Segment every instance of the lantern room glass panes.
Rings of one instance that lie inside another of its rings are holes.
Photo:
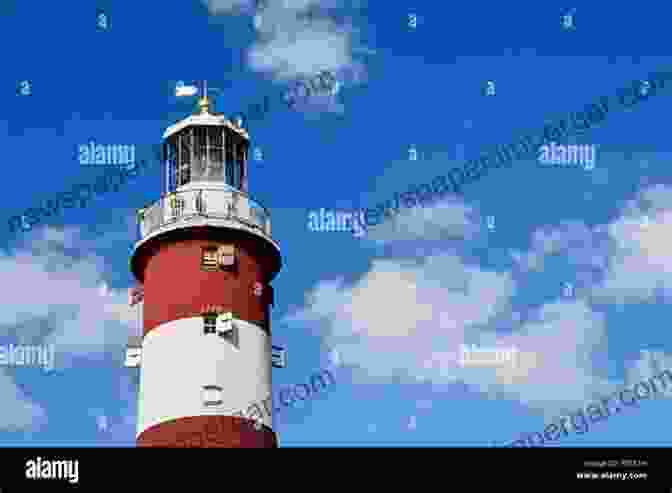
[[[245,140],[237,135],[232,135],[230,140],[231,145],[227,147],[226,183],[239,190],[242,188],[242,181],[246,148],[246,144]]]
[[[233,186],[233,168],[234,158],[235,136],[230,134],[229,133],[226,143],[226,147],[225,151],[226,155],[225,180],[226,183]]]
[[[167,178],[168,192],[176,191],[176,180],[177,158],[177,147],[175,144],[175,139],[172,138],[164,144],[164,153],[163,155],[166,160],[167,172]]]
[[[178,135],[178,144],[179,156],[177,174],[177,185],[180,186],[187,184],[190,180],[190,166],[193,148],[193,134],[192,129],[187,129]]]
[[[207,169],[205,179],[208,181],[216,181],[220,182],[224,179],[223,175],[224,165],[223,161],[224,147],[224,129],[221,127],[216,127],[207,127],[207,134],[208,138],[206,143],[207,147]]]
[[[192,168],[192,177],[193,181],[200,181],[206,175],[207,169],[207,129],[204,127],[193,127],[194,137],[194,160]]]
[[[242,139],[240,139],[239,144],[237,148],[236,162],[234,178],[234,187],[238,189],[242,189],[243,175],[244,168],[246,159],[247,147],[247,143]]]
[[[232,187],[241,190],[243,185],[245,165],[247,159],[248,143],[239,135],[225,127],[219,126],[193,126],[168,139],[167,149],[168,162],[167,179],[169,191],[174,191],[176,188],[191,182],[201,181],[210,182],[223,182]]]

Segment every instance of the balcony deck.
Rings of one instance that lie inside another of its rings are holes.
[[[200,188],[175,192],[162,197],[156,202],[143,209],[139,213],[140,239],[135,243],[135,248],[149,239],[167,231],[195,226],[216,226],[244,230],[268,240],[272,244],[279,250],[279,245],[272,239],[270,213],[259,203],[242,192],[217,189]]]

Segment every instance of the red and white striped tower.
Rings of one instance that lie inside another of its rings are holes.
[[[144,289],[144,310],[137,434],[137,446],[256,447],[278,447],[277,438],[272,428],[271,411],[256,417],[264,426],[249,418],[249,406],[271,401],[271,339],[269,306],[274,302],[271,283],[281,268],[281,253],[278,245],[271,237],[270,217],[267,211],[247,194],[249,136],[238,122],[231,122],[216,112],[206,94],[202,94],[194,114],[169,127],[162,136],[167,192],[160,200],[139,211],[140,239],[135,245],[130,261],[131,270]]]

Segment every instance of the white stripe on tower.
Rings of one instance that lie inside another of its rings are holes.
[[[138,437],[150,427],[170,421],[197,416],[235,416],[240,411],[246,412],[250,405],[261,402],[272,393],[271,378],[271,343],[269,335],[260,327],[244,320],[233,320],[238,333],[238,350],[232,343],[216,334],[204,334],[203,317],[194,317],[175,320],[160,325],[145,335],[143,342],[137,433]],[[222,403],[216,406],[205,406],[203,386],[220,386]],[[263,412],[263,424],[272,429],[271,417]]]

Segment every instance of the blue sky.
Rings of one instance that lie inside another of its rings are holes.
[[[382,3],[288,0],[262,6],[262,26],[255,31],[252,6],[245,0],[92,3],[2,4],[0,35],[8,57],[0,98],[5,115],[0,128],[5,150],[5,220],[78,183],[91,183],[101,171],[78,165],[76,149],[93,137],[99,143],[136,145],[146,157],[167,126],[191,112],[193,102],[174,98],[174,83],[207,78],[212,87],[224,88],[216,109],[229,115],[269,96],[272,110],[263,120],[249,124],[253,145],[262,148],[264,161],[251,163],[250,193],[272,211],[273,233],[283,249],[284,266],[274,283],[277,305],[273,313],[274,343],[288,347],[288,368],[274,370],[274,389],[301,382],[321,367],[334,368],[337,385],[331,391],[281,415],[275,424],[282,445],[433,446],[486,445],[514,440],[523,432],[538,431],[566,409],[576,409],[600,394],[619,390],[651,376],[656,368],[672,368],[672,341],[665,321],[670,318],[672,194],[667,116],[672,108],[672,87],[629,110],[615,111],[600,125],[573,142],[597,146],[595,170],[545,168],[533,160],[495,171],[434,208],[408,211],[359,240],[348,233],[311,232],[307,227],[308,210],[368,207],[441,174],[495,144],[506,144],[554,119],[618,90],[654,71],[672,68],[663,38],[668,28],[664,11],[577,7],[574,32],[561,29],[561,15],[573,6],[560,4]],[[86,209],[70,209],[20,236],[0,228],[3,309],[0,313],[0,344],[56,344],[56,371],[46,375],[38,368],[4,367],[0,373],[0,444],[133,446],[137,406],[137,371],[122,367],[127,335],[137,332],[137,311],[127,306],[127,288],[133,285],[127,258],[137,235],[135,210],[159,198],[163,175],[155,168],[118,192],[98,198]],[[672,410],[672,400],[660,397],[559,441],[561,446],[670,444],[672,432],[664,423]],[[515,345],[530,358],[518,373],[456,366],[449,356],[463,343]],[[297,112],[282,105],[281,93],[292,81],[323,70],[334,70],[342,86],[334,99],[314,100]],[[95,8],[104,8],[111,19],[109,32],[96,31]],[[31,80],[33,96],[16,96],[17,83]],[[320,7],[310,21],[298,19],[309,5]],[[483,94],[487,80],[495,81],[496,96]],[[572,298],[563,297],[564,282],[575,286]],[[419,151],[418,161],[408,160],[411,144]],[[417,14],[417,28],[408,27],[408,14]],[[103,414],[110,425],[103,431],[96,424]],[[487,216],[495,216],[495,230],[485,228]]]

